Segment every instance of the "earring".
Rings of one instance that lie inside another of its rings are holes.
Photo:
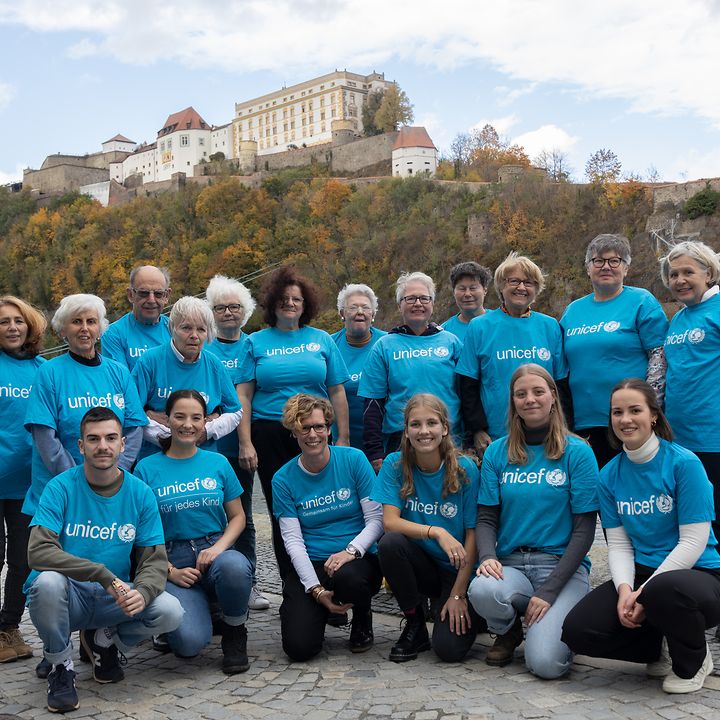
[[[655,419],[656,420],[652,420],[651,425],[654,428],[656,426],[657,420]]]

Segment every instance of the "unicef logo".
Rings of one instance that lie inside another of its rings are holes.
[[[546,361],[550,359],[551,355],[550,351],[546,348],[538,348],[537,351],[537,356],[540,360],[545,361]]]
[[[129,543],[134,541],[136,534],[136,529],[134,525],[130,524],[124,524],[118,528],[118,537],[124,542]]]
[[[124,396],[121,394],[114,394],[113,397],[113,401],[116,406],[117,407],[122,410],[125,406]]]
[[[444,502],[440,507],[440,512],[442,516],[448,519],[453,519],[457,514],[458,510],[456,504],[451,502]]]
[[[201,486],[206,490],[214,490],[217,486],[217,482],[214,478],[206,477],[200,481]]]
[[[350,498],[351,492],[349,488],[340,488],[337,492],[337,496],[340,501],[344,501]]]
[[[609,321],[604,324],[604,330],[610,333],[614,332],[620,328],[620,323],[616,321]]]
[[[546,476],[546,480],[548,484],[555,487],[560,486],[564,484],[566,480],[566,476],[565,472],[560,469],[555,469],[548,472]]]
[[[657,497],[656,504],[659,511],[666,514],[672,511],[673,505],[673,498],[665,494],[662,494]]]
[[[210,398],[208,394],[204,392],[200,391],[199,393],[203,398],[204,399],[206,404],[207,404],[210,402]]]
[[[306,349],[310,352],[316,352],[320,350],[321,348],[320,344],[316,343],[312,342],[314,343],[309,343],[306,345]]]
[[[437,357],[447,357],[449,354],[449,349],[446,347],[439,347],[435,348],[434,352]]]
[[[690,343],[697,344],[703,341],[705,336],[705,331],[700,328],[694,328],[688,332],[688,340]]]

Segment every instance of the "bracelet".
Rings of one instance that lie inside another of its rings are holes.
[[[323,594],[329,592],[327,589],[323,588],[315,595],[315,599],[316,603],[319,603],[319,600],[322,595]]]
[[[317,602],[319,597],[323,592],[327,592],[325,588],[319,584],[311,588],[310,592],[314,600]]]
[[[431,529],[435,526],[430,525],[432,526],[428,526],[426,536],[426,540],[432,539],[430,537],[430,533]]]

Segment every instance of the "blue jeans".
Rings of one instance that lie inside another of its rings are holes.
[[[32,621],[43,643],[45,656],[49,662],[56,664],[64,662],[71,655],[72,647],[70,639],[71,632],[82,629],[108,627],[113,629],[113,640],[119,649],[126,652],[129,648],[154,635],[172,631],[180,624],[183,614],[183,609],[175,598],[164,592],[156,598],[138,615],[130,617],[118,606],[115,600],[99,583],[75,581],[57,572],[47,571],[40,573],[28,591],[28,607]]]
[[[252,584],[252,565],[244,555],[230,548],[219,555],[197,583],[189,588],[183,588],[171,582],[167,583],[167,592],[179,600],[185,614],[179,627],[168,635],[168,642],[173,652],[180,657],[194,657],[212,640],[212,625],[210,602],[218,602],[225,623],[234,626],[245,624],[248,614],[248,602]],[[168,559],[176,568],[195,567],[199,553],[216,542],[222,534],[218,533],[197,540],[167,542]]]
[[[477,613],[487,621],[489,633],[506,634],[512,627],[517,615],[525,612],[530,599],[553,571],[559,560],[558,556],[540,552],[517,552],[499,559],[503,566],[503,580],[482,576],[476,577],[469,586],[468,594],[470,601]],[[572,659],[572,652],[560,638],[565,615],[589,592],[588,572],[582,564],[566,584],[543,618],[527,629],[525,641],[525,662],[530,671],[541,678],[552,679],[565,675],[569,670]]]

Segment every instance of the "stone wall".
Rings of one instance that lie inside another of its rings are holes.
[[[24,170],[23,183],[24,188],[36,189],[44,193],[62,193],[78,189],[82,186],[109,180],[109,171],[105,169],[63,164],[40,170]]]
[[[105,153],[96,153],[80,156],[59,154],[47,156],[40,169],[42,170],[61,165],[70,165],[101,169],[108,169],[111,162],[118,162],[124,160],[130,153],[119,151],[114,151]]]
[[[708,182],[713,190],[720,191],[720,178],[712,178],[710,179],[701,179],[678,184],[673,184],[657,187],[653,190],[653,204],[655,211],[662,203],[671,203],[675,206],[685,202],[692,196],[705,188]]]
[[[359,139],[354,142],[332,148],[332,171],[354,173],[365,167],[387,160],[391,160],[393,147],[399,132],[392,132],[380,135]]]

